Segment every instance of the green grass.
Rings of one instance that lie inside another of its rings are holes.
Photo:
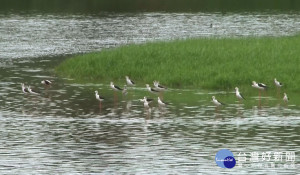
[[[180,88],[186,87],[195,88],[231,90],[236,86],[242,87],[244,86],[251,87],[251,82],[254,80],[268,84],[273,86],[273,79],[275,78],[284,83],[286,88],[290,91],[299,91],[300,87],[300,35],[285,37],[267,37],[257,38],[253,37],[245,38],[207,38],[180,40],[165,42],[148,43],[139,45],[134,44],[112,49],[107,49],[97,53],[91,53],[82,55],[78,55],[65,61],[56,68],[56,72],[61,76],[75,79],[78,82],[99,82],[120,81],[125,82],[124,76],[127,75],[144,86],[145,82],[151,84],[153,80],[157,80],[166,86]]]

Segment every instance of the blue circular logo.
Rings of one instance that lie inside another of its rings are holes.
[[[222,168],[233,168],[235,166],[236,162],[234,156],[232,152],[226,149],[223,149],[218,152],[217,153],[215,159],[217,165]]]

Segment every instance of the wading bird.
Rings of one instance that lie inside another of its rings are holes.
[[[220,106],[225,105],[225,104],[219,101],[214,97],[216,96],[212,96],[212,101],[216,106]]]
[[[132,86],[136,85],[135,84],[135,82],[131,80],[128,76],[125,76],[127,84],[127,85]]]
[[[274,80],[274,83],[277,88],[277,93],[278,99],[280,94],[280,89],[283,85],[281,82],[277,81],[276,77]]]
[[[114,91],[114,99],[116,102],[116,92],[119,91],[123,91],[123,89],[118,86],[114,85],[112,81],[110,84],[110,86]]]
[[[239,92],[239,88],[237,87],[235,87],[235,93],[236,97],[240,100],[238,101],[244,100],[245,100],[245,99],[241,93]]]
[[[32,86],[28,86],[27,88],[30,94],[36,94],[34,95],[40,94],[35,90],[30,87]]]
[[[281,82],[277,81],[277,79],[275,77],[274,82],[277,88],[278,87],[279,88],[283,86],[283,84]]]
[[[259,89],[259,97],[261,97],[261,90],[266,90],[267,88],[267,86],[265,84],[261,83],[257,83],[254,81],[252,81],[252,87]]]
[[[155,89],[159,91],[163,91],[167,90],[167,88],[159,83],[158,81],[154,81],[153,83],[155,87]]]
[[[144,106],[147,110],[148,109],[150,108],[148,100],[144,97],[145,98],[141,100],[144,102]]]
[[[146,84],[146,87],[148,91],[155,94],[159,93],[160,92],[150,87],[149,84]]]
[[[166,89],[167,91],[167,87],[164,86],[159,83],[159,81],[154,81],[153,83],[155,87],[155,91],[156,90],[160,92],[160,98],[162,99],[163,98],[163,94],[162,94]]]
[[[289,99],[286,93],[284,93],[283,101],[286,103],[288,103]]]
[[[49,86],[53,83],[49,80],[43,80],[40,82],[46,86]]]
[[[24,83],[21,83],[22,91],[24,94],[30,93],[29,92],[27,88],[26,88]]]
[[[153,99],[149,98],[148,98],[144,96],[144,98],[142,99],[138,99],[142,102],[144,102],[145,99],[149,104],[153,102]]]
[[[159,96],[158,98],[158,103],[160,107],[162,107],[166,106],[166,103],[161,100]]]
[[[97,89],[95,92],[95,96],[98,101],[100,102],[99,105],[100,109],[102,106],[102,101],[104,101],[104,98],[98,94],[98,93]]]
[[[123,89],[118,86],[114,85],[112,81],[110,84],[110,87],[115,91],[122,91]]]

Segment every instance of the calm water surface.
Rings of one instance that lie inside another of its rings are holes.
[[[297,33],[300,28],[300,14],[296,13],[275,14],[259,13],[222,14],[218,13],[162,13],[112,14],[96,15],[46,15],[36,14],[24,15],[10,14],[0,15],[0,135],[0,174],[96,174],[100,173],[109,174],[131,173],[136,174],[213,174],[226,172],[232,174],[262,173],[267,174],[296,174],[299,169],[299,138],[300,110],[297,101],[292,99],[288,106],[272,95],[262,99],[252,95],[243,105],[238,103],[231,92],[217,92],[200,90],[184,90],[172,89],[164,94],[164,99],[169,103],[166,108],[158,108],[156,102],[152,103],[151,111],[145,110],[139,99],[145,96],[157,98],[145,91],[144,84],[139,84],[135,89],[130,89],[127,96],[118,95],[118,99],[114,101],[113,92],[109,89],[108,82],[96,82],[92,84],[76,84],[69,80],[57,77],[52,69],[70,54],[82,53],[114,47],[130,43],[142,43],[147,41],[168,40],[195,37],[281,36]],[[215,153],[224,148],[230,149],[236,157],[240,152],[247,154],[246,167],[225,170],[215,166]],[[250,161],[250,152],[258,152],[260,156],[266,152],[283,152],[283,162],[270,161],[276,164],[276,168],[265,168],[266,161],[255,163]],[[41,91],[41,95],[24,95],[21,91],[21,81]],[[229,105],[216,110],[211,101],[211,95],[216,95]],[[98,90],[106,99],[101,109],[94,96],[94,90]],[[44,79],[54,80],[54,85],[46,90],[39,82]],[[286,162],[286,151],[296,152],[295,162]],[[126,80],[119,80],[116,84],[123,85]],[[292,94],[293,98],[297,98],[300,94]]]

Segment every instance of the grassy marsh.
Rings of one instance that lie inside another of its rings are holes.
[[[120,81],[124,82],[124,76],[127,75],[144,86],[145,83],[150,83],[154,80],[158,80],[163,84],[170,87],[179,88],[185,87],[221,90],[232,90],[235,86],[244,87],[250,87],[253,80],[274,86],[273,79],[275,78],[285,84],[285,89],[292,91],[299,92],[300,82],[300,44],[300,35],[295,36],[281,37],[264,37],[258,38],[254,37],[240,38],[206,38],[179,40],[164,42],[155,42],[151,43],[127,45],[112,49],[108,49],[98,52],[75,56],[65,61],[56,68],[56,72],[61,76],[71,78],[79,82],[99,82]]]

